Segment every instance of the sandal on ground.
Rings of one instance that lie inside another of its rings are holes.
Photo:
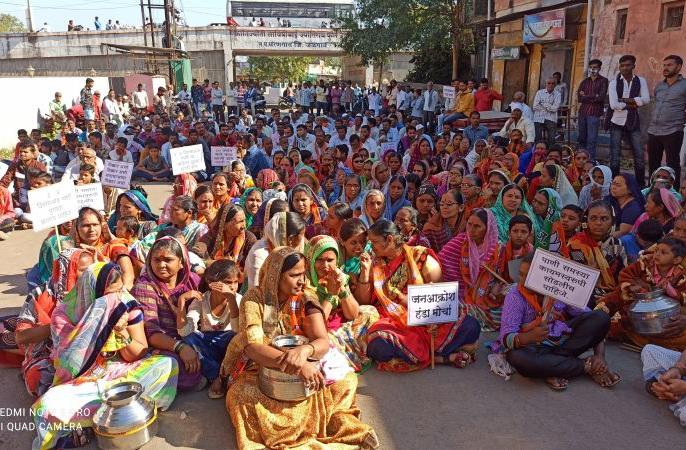
[[[217,390],[219,391],[213,389],[214,385],[214,381],[210,383],[210,386],[208,390],[208,398],[211,399],[220,399],[224,397],[225,395],[224,384],[220,377],[216,379],[221,381],[220,382],[220,390]]]
[[[621,380],[621,376],[609,370],[605,371],[605,372],[597,374],[589,374],[594,382],[600,386],[606,388],[610,388],[618,384]]]
[[[567,379],[559,377],[550,377],[545,379],[546,384],[550,387],[551,390],[556,391],[563,391],[567,389],[569,382]]]

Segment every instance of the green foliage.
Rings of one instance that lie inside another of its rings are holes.
[[[251,68],[250,76],[261,81],[270,81],[274,82],[289,81],[298,82],[306,78],[309,63],[310,64],[317,64],[320,58],[313,57],[279,57],[251,56],[249,60]],[[341,59],[338,57],[325,57],[324,62],[325,66],[341,67]]]
[[[16,17],[10,14],[0,13],[0,33],[14,32],[18,32],[27,31],[23,23]]]

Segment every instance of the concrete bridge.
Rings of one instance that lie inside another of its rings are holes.
[[[116,53],[101,44],[114,44],[128,46],[145,46],[143,29],[123,30],[41,33],[5,33],[0,35],[0,77],[27,75],[27,68],[33,67],[35,76],[86,76],[90,74],[117,76],[146,72],[146,58]],[[181,38],[183,48],[190,54],[194,77],[201,79],[223,80],[226,84],[234,80],[234,59],[236,55],[300,56],[341,56],[343,52],[339,45],[340,31],[332,29],[241,27],[210,26],[181,28],[177,29],[177,37]],[[157,45],[162,42],[162,31],[158,30],[155,35]],[[352,64],[349,58],[344,58],[343,64]],[[166,75],[166,70],[162,69],[161,73]]]

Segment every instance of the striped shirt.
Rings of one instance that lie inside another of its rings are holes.
[[[591,77],[589,77],[582,81],[578,88],[577,95],[578,100],[581,105],[578,113],[588,116],[598,117],[602,116],[607,95],[609,82],[608,79],[602,76],[598,75],[594,81]]]

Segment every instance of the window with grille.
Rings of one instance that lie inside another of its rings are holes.
[[[614,43],[616,45],[624,43],[628,13],[628,9],[620,9],[616,11],[616,23]]]
[[[670,31],[679,30],[681,27],[684,10],[684,1],[672,1],[674,2],[663,3],[662,5],[660,27],[660,31]]]

